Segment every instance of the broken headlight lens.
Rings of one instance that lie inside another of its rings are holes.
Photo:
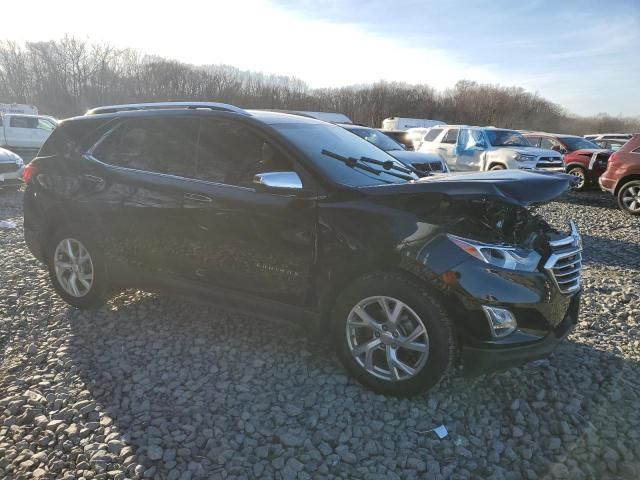
[[[449,234],[448,237],[454,244],[467,253],[486,263],[497,267],[514,270],[526,271],[530,272],[535,271],[541,259],[540,254],[533,250],[519,248],[510,246],[486,244]]]

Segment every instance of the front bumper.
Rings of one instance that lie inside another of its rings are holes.
[[[13,186],[17,186],[22,184],[22,180],[20,176],[21,169],[11,172],[0,173],[0,188],[4,187]]]
[[[464,374],[471,376],[512,367],[548,356],[569,334],[577,324],[579,314],[580,292],[572,297],[568,308],[562,321],[556,328],[542,337],[535,338],[535,336],[521,332],[514,332],[511,337],[507,337],[501,341],[469,341],[463,345],[461,354],[464,368]]]

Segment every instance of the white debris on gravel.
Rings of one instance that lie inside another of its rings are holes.
[[[290,326],[223,312],[215,308],[139,292],[127,291],[96,312],[81,312],[67,306],[53,293],[45,269],[28,253],[22,238],[21,193],[0,192],[0,217],[16,223],[16,230],[0,230],[0,478],[16,479],[233,478],[286,478],[437,479],[640,478],[640,219],[627,216],[616,209],[612,197],[598,192],[570,195],[539,210],[560,226],[567,216],[576,218],[585,243],[584,298],[579,327],[548,361],[471,379],[459,377],[449,379],[427,395],[411,399],[386,398],[363,389],[345,374],[327,345]],[[445,425],[450,435],[438,440],[437,435],[416,433],[433,429],[434,425]]]

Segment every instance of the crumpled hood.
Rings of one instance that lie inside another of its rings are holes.
[[[412,182],[361,187],[358,190],[366,194],[376,196],[407,196],[425,194],[438,194],[456,200],[478,200],[483,199],[521,206],[549,202],[564,193],[575,179],[569,175],[552,172],[511,170],[474,173],[457,173],[427,177]]]
[[[443,159],[438,155],[434,153],[429,153],[412,151],[400,150],[392,150],[387,152],[391,156],[405,163],[411,164],[418,163],[440,162],[443,163]]]

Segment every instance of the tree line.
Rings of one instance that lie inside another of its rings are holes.
[[[241,70],[227,65],[195,66],[155,56],[144,55],[133,49],[117,49],[112,46],[87,42],[68,36],[56,41],[20,43],[0,40],[0,103],[24,103],[36,105],[40,112],[63,118],[80,114],[95,106],[122,103],[165,101],[219,101],[249,108],[331,111],[345,113],[355,122],[379,127],[383,119],[394,116],[437,119],[450,124],[492,125],[500,127],[580,134],[592,133],[640,131],[640,118],[615,117],[605,114],[588,117],[573,116],[559,105],[521,88],[482,84],[463,79],[452,87],[440,92],[425,84],[415,85],[405,83],[380,81],[372,84],[334,88],[312,89],[300,79]]]

